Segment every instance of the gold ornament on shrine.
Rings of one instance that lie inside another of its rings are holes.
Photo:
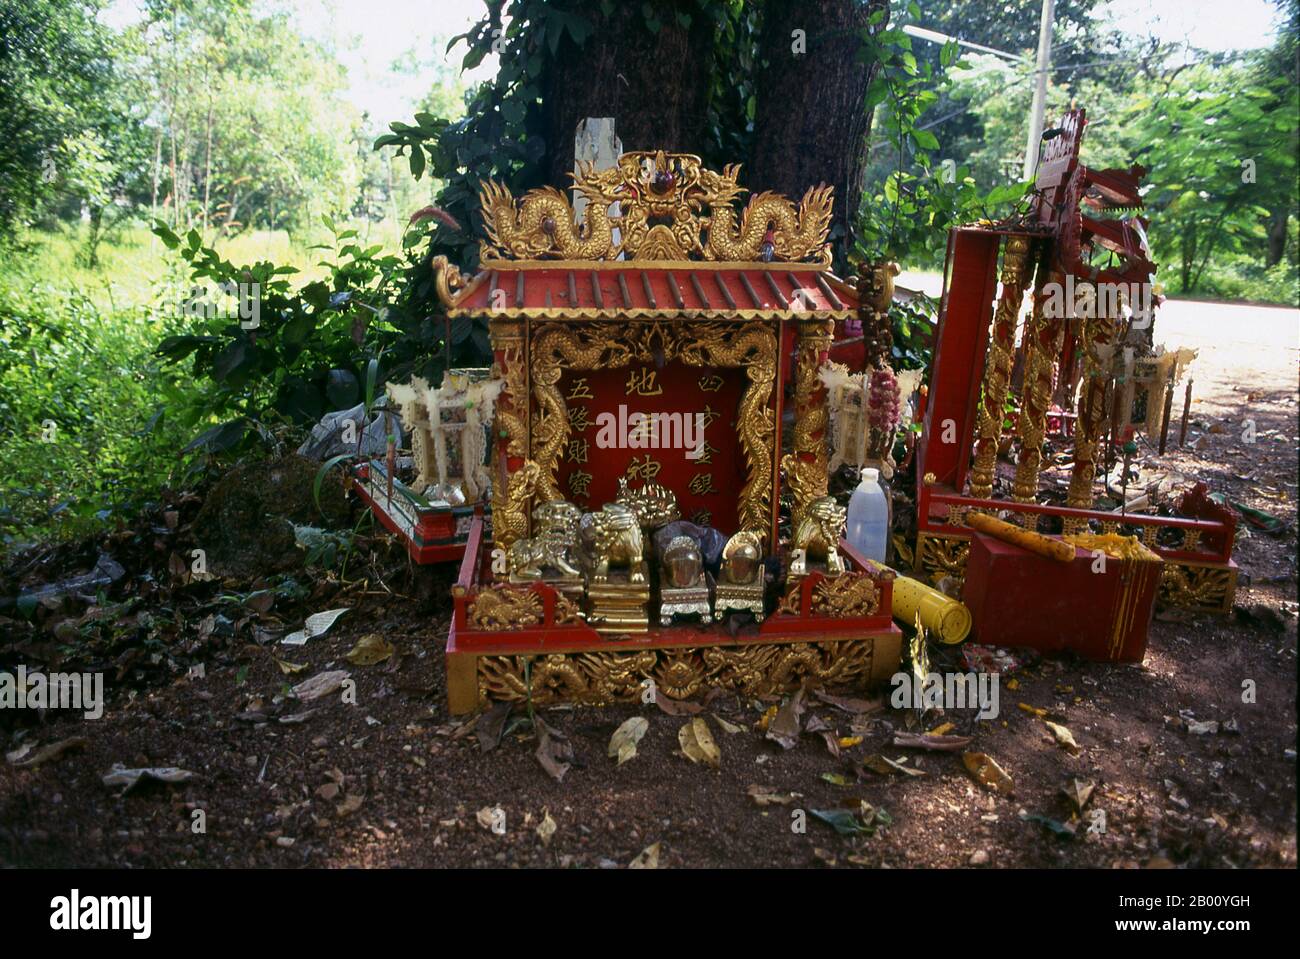
[[[566,194],[551,186],[532,189],[517,200],[505,186],[492,180],[483,184],[480,194],[487,238],[480,244],[481,261],[558,259],[572,261],[626,260],[747,262],[774,261],[831,264],[831,248],[827,240],[832,212],[832,188],[825,185],[809,188],[798,204],[772,191],[755,194],[737,213],[735,202],[748,190],[737,183],[740,165],[727,165],[720,173],[704,168],[698,155],[660,151],[625,152],[613,168],[598,171],[590,164],[581,164],[573,186],[588,201],[580,223]],[[618,203],[619,214],[609,212]]]

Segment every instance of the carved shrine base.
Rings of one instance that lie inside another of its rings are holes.
[[[452,714],[470,713],[490,701],[530,701],[535,705],[563,702],[592,706],[640,699],[652,680],[656,694],[679,700],[716,687],[750,697],[793,691],[805,682],[830,688],[861,688],[883,684],[899,669],[902,633],[890,618],[889,582],[879,594],[872,587],[871,606],[846,619],[825,586],[833,583],[816,574],[794,588],[781,609],[734,634],[716,624],[649,624],[643,632],[599,633],[585,621],[577,604],[545,583],[522,586],[489,582],[483,575],[481,529],[473,530],[459,579],[453,590],[454,612],[446,649],[448,700]],[[850,571],[846,587],[867,574]]]

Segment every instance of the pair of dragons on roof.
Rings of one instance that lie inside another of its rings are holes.
[[[768,261],[830,263],[831,253],[827,240],[832,212],[832,188],[825,185],[809,188],[798,205],[772,191],[754,195],[737,216],[732,204],[746,190],[736,182],[740,165],[729,165],[720,173],[705,169],[698,156],[660,151],[624,153],[614,167],[599,171],[585,162],[574,176],[576,190],[588,201],[580,224],[565,194],[553,187],[534,188],[517,201],[506,187],[492,180],[484,183],[480,194],[487,238],[481,245],[481,260],[520,259],[613,260],[621,254],[628,259],[682,261],[692,259],[735,262]],[[611,213],[611,205],[618,204],[619,212]]]

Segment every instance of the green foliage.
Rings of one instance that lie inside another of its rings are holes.
[[[107,179],[102,165],[104,150],[102,138],[92,127],[117,89],[119,80],[113,56],[113,34],[96,20],[99,4],[89,0],[3,0],[0,4],[0,236],[7,235],[17,219],[41,214],[59,195],[66,184],[85,182],[93,190],[102,190]]]
[[[180,394],[149,355],[157,327],[137,311],[105,312],[81,292],[62,293],[27,277],[0,273],[0,463],[0,540],[6,545],[38,535],[76,534],[129,513],[139,502],[154,495],[173,470],[183,433],[164,411]]]
[[[941,142],[921,119],[939,100],[948,76],[937,74],[930,63],[913,55],[911,38],[899,28],[880,29],[885,13],[875,12],[863,36],[860,56],[879,65],[867,92],[864,110],[878,110],[876,134],[888,144],[896,166],[879,184],[877,190],[864,195],[856,223],[855,258],[866,264],[891,260],[932,264],[945,248],[948,227],[1003,212],[1024,196],[1029,184],[1003,183],[981,194],[967,166],[934,164]],[[941,70],[964,67],[956,42],[945,44],[940,55]],[[920,9],[912,2],[908,11],[915,19]]]
[[[302,423],[318,419],[325,411],[353,406],[362,398],[358,369],[401,332],[390,303],[398,258],[382,254],[382,245],[360,246],[354,229],[338,229],[328,216],[324,222],[334,233],[333,259],[322,261],[330,277],[294,288],[288,278],[298,270],[264,261],[237,266],[203,243],[196,229],[180,237],[159,221],[153,232],[189,266],[190,286],[183,303],[172,304],[171,333],[158,344],[157,354],[173,363],[188,362],[191,376],[202,384],[183,420],[190,426],[217,418],[223,421],[200,435],[191,445],[216,453],[245,441],[248,426],[283,421]]]

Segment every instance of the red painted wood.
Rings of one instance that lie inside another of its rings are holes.
[[[949,269],[936,332],[929,393],[921,441],[918,450],[918,478],[933,472],[939,483],[959,488],[964,484],[970,458],[980,383],[997,285],[996,268],[1001,234],[971,229],[950,230],[948,254]],[[951,419],[955,427],[955,442],[944,443],[944,423]]]

